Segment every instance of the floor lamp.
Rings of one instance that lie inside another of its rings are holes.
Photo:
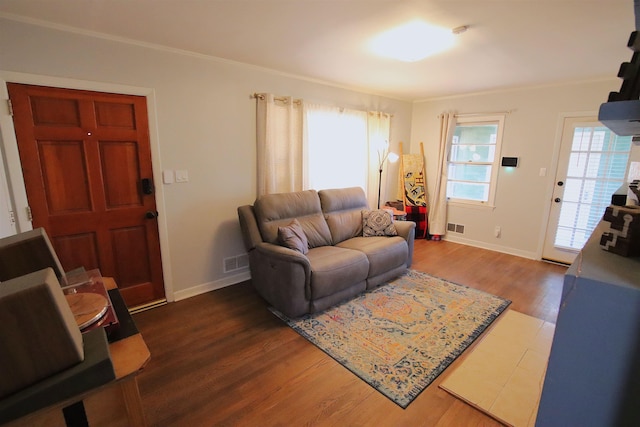
[[[382,150],[378,150],[379,170],[378,191],[377,208],[380,209],[381,190],[381,186],[383,167],[384,163],[388,160],[393,163],[399,159],[398,155],[394,153],[389,151],[389,146],[388,142],[385,142],[385,146]]]

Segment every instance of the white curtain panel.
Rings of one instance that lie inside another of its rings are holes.
[[[452,139],[456,125],[456,118],[455,113],[444,113],[439,116],[440,122],[440,135],[438,165],[433,197],[429,214],[429,233],[432,235],[438,235],[442,236],[446,234],[447,212],[447,177],[449,153]]]
[[[303,109],[302,101],[293,99],[289,97],[276,97],[272,94],[258,94],[256,110],[257,116],[256,128],[257,134],[257,196],[285,192],[300,191],[303,187],[302,167]]]

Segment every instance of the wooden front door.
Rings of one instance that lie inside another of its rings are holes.
[[[27,195],[33,219],[33,227],[45,227],[65,271],[81,267],[89,270],[99,268],[103,276],[114,277],[129,308],[155,303],[165,299],[152,171],[146,102],[144,97],[26,85],[9,83],[8,88],[14,114],[14,122]]]

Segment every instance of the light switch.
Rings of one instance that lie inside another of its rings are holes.
[[[543,167],[541,167],[539,172],[539,176],[543,177],[546,176],[547,169]]]
[[[171,184],[175,182],[174,170],[164,170],[163,173],[163,183],[166,184]]]
[[[187,170],[176,170],[175,173],[175,182],[180,183],[187,182],[189,181],[188,172]]]

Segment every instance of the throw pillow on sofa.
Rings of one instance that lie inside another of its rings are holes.
[[[376,210],[362,210],[363,237],[382,236],[397,236],[398,234],[395,226],[393,223],[393,218],[390,212],[380,209]]]
[[[281,245],[300,252],[303,254],[307,254],[309,250],[307,238],[303,231],[302,227],[297,219],[293,219],[291,223],[287,226],[282,227],[278,227],[278,240]]]

